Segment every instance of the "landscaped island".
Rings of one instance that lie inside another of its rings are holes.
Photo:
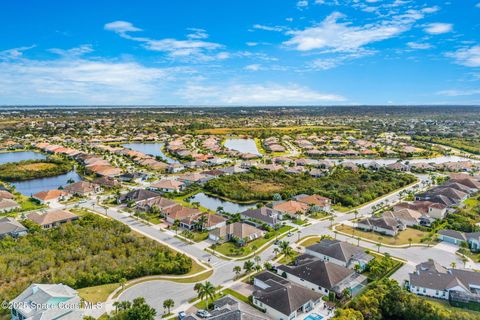
[[[208,192],[230,199],[239,201],[272,200],[275,194],[280,194],[284,200],[293,196],[304,193],[309,194],[318,194],[330,198],[335,203],[347,207],[354,207],[373,200],[379,197],[416,181],[413,175],[384,170],[373,171],[361,169],[357,171],[342,168],[338,168],[326,177],[314,178],[307,174],[288,174],[283,171],[277,171],[273,172],[259,169],[253,169],[249,172],[235,175],[224,176],[206,183],[205,188]]]
[[[186,256],[175,252],[151,240],[137,235],[122,223],[87,213],[78,221],[62,225],[55,229],[43,230],[38,230],[18,239],[6,238],[0,241],[0,301],[8,301],[16,296],[32,283],[62,283],[75,288],[80,288],[119,282],[123,279],[131,279],[149,275],[172,274],[186,274],[192,267],[192,260]]]
[[[0,180],[9,181],[22,181],[55,176],[67,173],[73,169],[73,165],[69,162],[58,159],[49,159],[45,160],[28,160],[17,162],[7,163],[0,165]]]

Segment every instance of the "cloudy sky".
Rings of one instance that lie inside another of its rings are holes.
[[[151,0],[129,1],[124,0],[80,1],[49,0],[0,1],[0,105],[17,104],[149,104],[226,105],[321,105],[390,104],[480,104],[480,0],[433,1],[391,0],[180,0],[172,1]]]

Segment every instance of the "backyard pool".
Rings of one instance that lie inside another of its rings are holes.
[[[304,320],[322,320],[323,318],[324,317],[320,315],[315,313],[313,313],[304,318]]]

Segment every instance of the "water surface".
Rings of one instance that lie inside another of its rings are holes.
[[[224,146],[230,149],[238,151],[242,153],[249,153],[259,155],[261,155],[256,145],[255,140],[251,139],[242,139],[238,138],[240,139],[228,139],[225,141]]]
[[[216,211],[218,207],[223,207],[225,212],[233,214],[242,212],[257,206],[254,204],[240,204],[222,200],[218,198],[207,195],[203,193],[198,193],[188,202],[199,202],[201,206],[202,206],[213,211]]]
[[[25,181],[10,182],[11,185],[15,186],[16,190],[26,196],[30,196],[39,192],[57,189],[61,186],[67,185],[69,180],[72,180],[73,182],[77,182],[82,180],[80,176],[73,170],[68,173],[52,177],[34,179]]]
[[[19,152],[10,152],[0,153],[0,164],[2,164],[12,162],[16,162],[28,160],[41,160],[46,159],[45,155],[41,153],[30,151],[21,151]]]
[[[164,145],[163,143],[130,143],[128,144],[124,144],[122,145],[123,147],[131,149],[135,151],[141,152],[145,154],[154,156],[158,156],[165,160],[168,163],[177,163],[179,162],[165,155],[162,151],[162,149]]]

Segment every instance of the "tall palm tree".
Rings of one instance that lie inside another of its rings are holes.
[[[201,229],[199,230],[202,231],[203,231],[205,225],[208,221],[208,218],[206,214],[201,215],[197,221],[197,228]]]
[[[216,290],[215,286],[210,282],[208,281],[203,284],[200,284],[200,286],[198,286],[198,299],[199,297],[202,301],[206,299],[206,308],[208,309],[210,303],[209,300],[213,301],[215,297]]]

